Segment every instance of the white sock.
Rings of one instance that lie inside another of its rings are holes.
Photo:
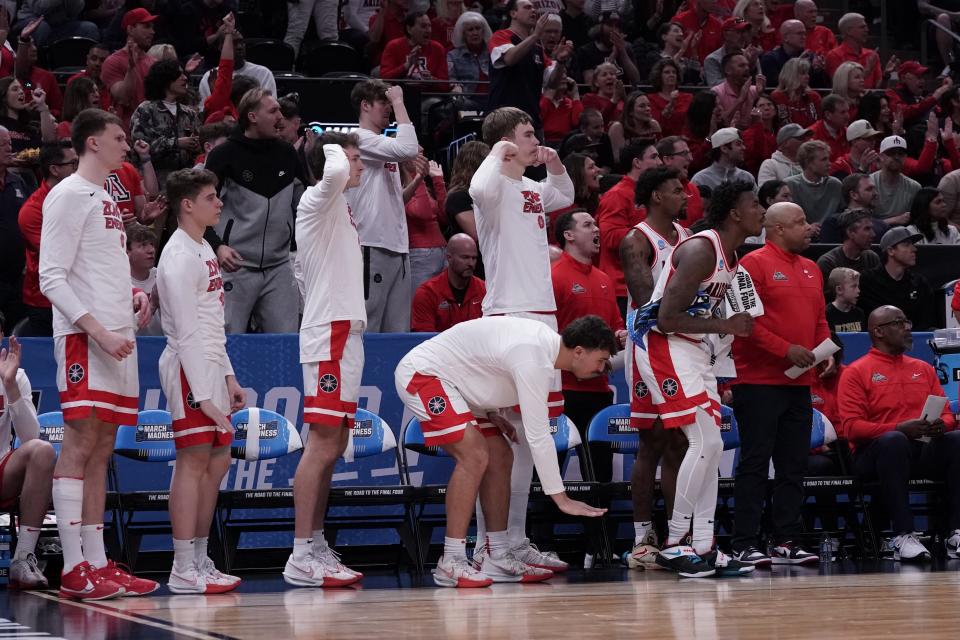
[[[99,569],[107,566],[108,562],[105,552],[103,537],[103,532],[104,526],[102,522],[97,524],[85,525],[81,526],[81,532],[82,548],[85,559],[95,568]]]
[[[293,556],[296,561],[305,560],[307,556],[311,554],[313,543],[313,538],[295,538],[293,548]]]
[[[507,531],[500,531],[498,532],[487,532],[486,537],[488,552],[492,558],[501,558],[510,550],[511,546]]]
[[[329,546],[324,536],[324,529],[319,529],[312,532],[313,540],[313,547],[317,550],[321,550]]]
[[[183,572],[188,570],[196,564],[195,539],[181,540],[173,538],[174,556],[173,567],[176,572]]]
[[[642,521],[640,522],[634,521],[635,539],[635,546],[641,543],[647,536],[652,526],[652,521]]]
[[[21,524],[18,529],[18,533],[17,544],[13,558],[15,560],[25,559],[27,555],[35,553],[36,547],[41,530],[39,527],[32,527]]]
[[[52,496],[57,519],[57,526],[63,552],[64,574],[68,573],[79,564],[84,562],[81,534],[83,490],[83,479],[59,477],[53,479]]]
[[[456,538],[444,537],[444,550],[443,554],[445,558],[462,559],[466,559],[466,540],[461,538]]]
[[[199,560],[208,556],[208,537],[196,537],[194,540],[194,551],[195,559],[199,561]]]

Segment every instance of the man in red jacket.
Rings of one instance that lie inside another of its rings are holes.
[[[448,266],[439,274],[420,285],[413,298],[411,327],[413,332],[441,332],[461,322],[482,317],[481,303],[486,292],[484,281],[473,275],[478,256],[477,244],[469,235],[461,233],[453,236],[448,240],[446,252]]]
[[[885,90],[891,112],[895,113],[901,109],[903,113],[903,126],[908,128],[922,121],[932,109],[936,107],[940,99],[952,86],[952,80],[948,77],[942,79],[942,83],[930,95],[925,95],[925,79],[928,69],[915,60],[909,60],[900,64],[898,68],[898,76],[900,81],[895,87]]]
[[[32,193],[20,208],[18,222],[24,240],[26,264],[24,272],[22,293],[26,314],[29,319],[27,325],[20,333],[20,337],[49,337],[53,335],[51,304],[40,291],[39,282],[39,252],[42,222],[42,205],[51,189],[63,179],[74,173],[77,168],[77,154],[68,140],[63,142],[44,145],[41,149],[39,158],[41,171],[44,179],[37,190]]]
[[[917,476],[947,479],[948,518],[951,535],[946,541],[948,558],[960,558],[960,432],[956,431],[956,419],[947,404],[937,419],[922,419],[922,411],[929,396],[945,396],[937,375],[930,364],[904,354],[913,347],[912,325],[902,310],[892,306],[883,306],[874,310],[867,319],[872,346],[869,352],[846,368],[841,377],[838,393],[839,412],[842,421],[841,434],[846,437],[854,451],[854,469],[859,478],[880,483],[880,495],[892,522],[894,535],[893,544],[895,560],[929,559],[931,553],[913,536],[914,524],[910,510],[908,484],[911,477]]]
[[[600,229],[600,253],[599,268],[608,275],[613,282],[621,315],[625,318],[626,312],[627,291],[620,260],[620,245],[629,230],[645,218],[645,209],[635,204],[635,189],[637,180],[642,173],[648,169],[663,164],[653,140],[635,139],[628,142],[620,152],[620,165],[627,169],[625,176],[601,197],[596,213],[596,221]]]
[[[735,534],[732,539],[733,550],[741,561],[756,565],[817,563],[818,556],[799,547],[794,541],[801,530],[802,485],[810,446],[812,411],[810,387],[816,371],[810,370],[792,381],[783,373],[792,366],[809,367],[816,363],[812,348],[831,336],[826,322],[822,275],[814,262],[800,255],[810,245],[812,230],[801,207],[792,203],[776,203],[767,210],[765,222],[767,241],[764,247],[748,254],[741,260],[741,266],[751,275],[765,313],[756,319],[752,336],[735,338],[733,352],[737,373],[733,389],[733,406],[740,433],[741,451],[735,482]],[[772,497],[774,545],[771,558],[760,550],[760,529],[769,465],[772,457],[776,473]]]

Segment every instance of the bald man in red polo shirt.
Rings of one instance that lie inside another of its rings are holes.
[[[448,242],[446,251],[448,266],[439,274],[423,283],[416,291],[413,300],[411,326],[413,332],[441,332],[461,322],[482,317],[482,301],[486,291],[485,282],[473,275],[478,256],[477,244],[469,235],[460,233],[452,236]]]

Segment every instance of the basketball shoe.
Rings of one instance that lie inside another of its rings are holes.
[[[951,535],[945,540],[945,544],[947,551],[947,555],[949,559],[956,559],[960,558],[960,529],[952,531]],[[11,570],[11,577],[12,575],[12,568]]]
[[[304,559],[296,560],[291,553],[283,572],[284,581],[294,586],[319,587],[338,587],[347,586],[358,581],[358,577],[351,573],[344,571],[338,567],[325,564],[309,553]]]
[[[45,589],[49,586],[47,579],[39,568],[36,556],[31,553],[22,558],[12,560],[9,571],[9,589]]]
[[[893,548],[894,546],[893,559],[896,561],[929,560],[931,556],[929,551],[919,541],[913,533],[898,535],[893,540]]]
[[[233,590],[241,583],[241,578],[220,572],[216,567],[212,559],[205,555],[197,559],[197,568],[200,575],[208,585],[219,590],[213,591],[208,589],[207,593],[222,593]]]
[[[312,551],[314,558],[319,561],[327,567],[348,573],[355,576],[359,579],[363,578],[363,574],[346,566],[341,563],[339,554],[329,547],[325,540],[321,539],[319,542],[315,539],[314,545]]]
[[[660,566],[675,572],[681,577],[691,578],[708,577],[714,575],[716,571],[715,567],[708,565],[690,546],[680,545],[675,545],[660,550],[656,558],[656,563]]]
[[[749,547],[735,554],[737,561],[758,567],[769,567],[772,563],[772,559],[759,549],[756,547]]]
[[[811,553],[789,541],[778,544],[772,548],[771,559],[772,564],[801,565],[813,564],[818,563],[820,559],[817,554]]]
[[[476,568],[472,562],[464,557],[460,558],[441,556],[436,567],[432,572],[433,578],[436,585],[443,587],[472,588],[486,587],[494,583],[491,578]]]
[[[723,577],[740,576],[745,575],[755,570],[755,566],[739,560],[735,557],[729,556],[720,551],[719,548],[716,548],[701,557],[707,566],[713,567],[715,571],[714,575],[718,577]]]
[[[107,578],[95,569],[86,561],[76,566],[69,572],[62,574],[59,595],[63,597],[95,601],[121,597],[124,592],[124,587]]]
[[[567,562],[561,561],[555,552],[541,552],[536,546],[532,544],[528,538],[524,538],[523,542],[510,552],[513,557],[519,561],[530,566],[548,570],[554,573],[561,573],[568,570],[569,566]]]
[[[488,552],[481,554],[481,561],[477,568],[494,582],[520,582],[525,583],[540,582],[551,578],[555,575],[551,570],[527,564],[521,561],[511,551],[504,553],[501,557],[495,558]]]
[[[124,588],[123,597],[131,597],[147,595],[155,591],[159,588],[159,583],[155,581],[136,577],[128,572],[123,566],[118,564],[111,560],[108,560],[108,565],[95,571],[105,579],[112,581]]]
[[[652,569],[657,568],[656,559],[659,549],[656,533],[651,527],[642,541],[634,546],[632,550],[626,557],[628,567],[632,569]]]
[[[239,583],[239,579],[235,582],[229,582],[213,580],[208,580],[197,565],[191,565],[187,570],[179,571],[172,569],[168,580],[167,587],[172,593],[180,595],[185,594],[216,594],[225,593],[234,589]]]

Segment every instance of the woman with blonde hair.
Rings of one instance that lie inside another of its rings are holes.
[[[611,123],[608,131],[615,162],[619,160],[619,154],[627,140],[634,138],[643,138],[655,140],[659,140],[661,136],[661,128],[658,122],[653,118],[651,102],[647,94],[639,91],[630,94],[625,103],[624,109],[619,120]]]
[[[491,28],[484,17],[478,13],[470,11],[461,14],[454,25],[452,36],[453,49],[447,52],[448,75],[455,93],[486,93],[488,89],[486,82],[489,78],[491,68],[489,51],[487,44],[492,36]]]
[[[623,83],[617,79],[618,68],[613,63],[605,62],[598,65],[595,69],[591,80],[592,92],[585,95],[581,99],[584,109],[595,109],[603,115],[606,130],[614,121],[619,119],[624,109]]]
[[[732,17],[742,19],[750,24],[751,28],[750,33],[752,45],[759,47],[764,51],[769,51],[776,47],[780,41],[779,33],[772,25],[766,14],[765,6],[763,0],[739,0],[732,11]]]
[[[834,73],[831,92],[847,99],[850,106],[850,122],[856,121],[860,100],[865,92],[864,83],[864,67],[859,63],[848,61],[841,64]]]
[[[787,61],[780,73],[778,88],[772,92],[771,98],[777,107],[777,113],[780,126],[792,122],[806,128],[821,118],[821,99],[818,93],[809,88],[810,71],[811,65],[807,59],[798,57]]]

